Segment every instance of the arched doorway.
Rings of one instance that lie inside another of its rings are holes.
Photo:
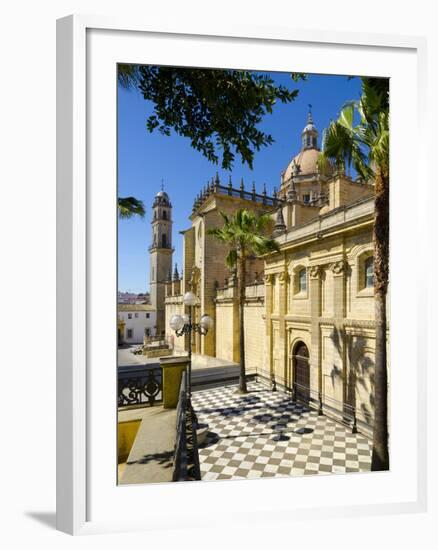
[[[310,379],[309,356],[309,352],[307,347],[304,342],[300,341],[294,345],[292,358],[294,394],[296,399],[308,403],[310,396]]]

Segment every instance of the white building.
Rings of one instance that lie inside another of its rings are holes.
[[[156,332],[157,317],[155,308],[150,304],[118,304],[118,336],[119,344],[123,343],[130,344],[143,344],[143,340],[144,336],[155,336]]]

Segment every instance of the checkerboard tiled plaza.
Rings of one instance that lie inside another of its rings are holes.
[[[245,395],[237,394],[237,386],[230,386],[193,392],[192,401],[200,423],[208,424],[209,432],[207,440],[199,450],[202,480],[233,479],[355,472],[370,471],[371,443],[361,434],[352,434],[351,430],[304,406],[293,402],[289,396],[281,392],[272,392],[263,385],[254,382],[249,385],[249,393]]]

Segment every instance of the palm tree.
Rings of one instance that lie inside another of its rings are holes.
[[[386,337],[387,320],[386,315],[386,299],[388,284],[389,260],[389,83],[388,79],[362,78],[362,88],[360,100],[345,104],[338,119],[330,124],[324,133],[323,148],[320,158],[321,169],[328,162],[333,162],[341,171],[352,164],[359,175],[367,180],[374,179],[375,191],[375,209],[373,229],[374,255],[374,285],[376,334],[375,339],[375,380],[374,385],[375,401],[372,461],[371,467],[373,471],[389,469],[388,432],[387,344]],[[355,117],[359,120],[355,126]]]
[[[133,197],[118,197],[118,210],[120,218],[131,218],[136,215],[140,216],[142,219],[145,215],[145,210],[143,202]]]
[[[229,268],[237,267],[237,273],[239,289],[239,320],[240,342],[240,369],[239,390],[243,393],[247,392],[245,368],[244,323],[244,310],[246,279],[246,260],[253,255],[259,256],[279,249],[277,241],[265,236],[267,228],[271,221],[270,214],[263,214],[256,216],[254,212],[243,209],[239,209],[230,217],[223,212],[219,212],[224,222],[223,227],[211,229],[207,233],[229,247],[226,262]]]

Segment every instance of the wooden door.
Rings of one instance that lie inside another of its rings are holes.
[[[310,396],[310,379],[309,356],[308,347],[302,342],[298,342],[295,347],[293,358],[294,387],[296,399],[308,403]]]

